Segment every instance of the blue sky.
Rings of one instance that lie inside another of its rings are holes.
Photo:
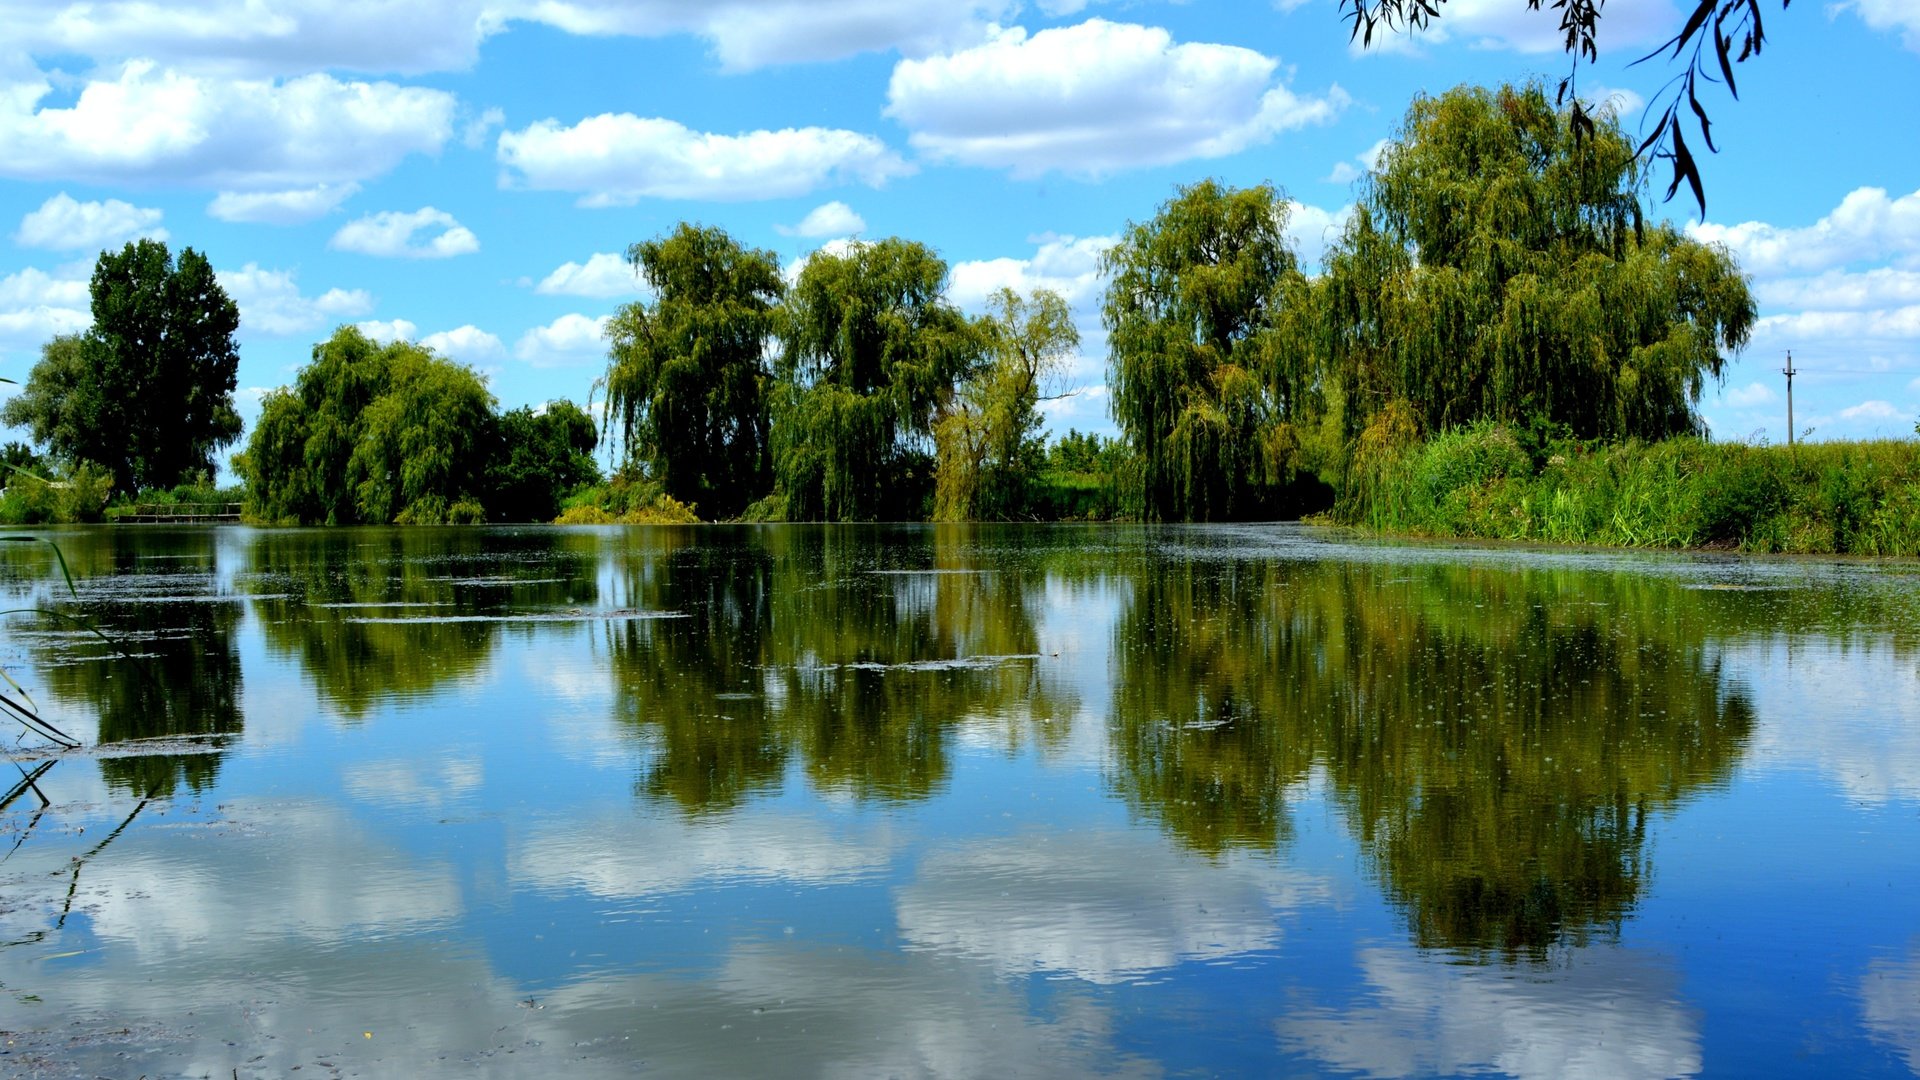
[[[250,425],[263,390],[289,382],[314,345],[342,322],[420,340],[483,371],[504,407],[586,395],[604,366],[603,318],[640,293],[623,251],[688,219],[718,226],[790,263],[848,237],[903,236],[930,244],[951,264],[951,296],[973,310],[997,286],[1054,287],[1076,305],[1084,342],[1069,379],[1081,392],[1049,406],[1052,426],[1107,431],[1098,253],[1128,221],[1147,219],[1178,185],[1211,176],[1237,186],[1272,181],[1295,201],[1293,232],[1310,270],[1353,200],[1354,181],[1416,93],[1566,74],[1553,12],[1527,12],[1524,0],[1452,0],[1432,31],[1359,50],[1350,45],[1337,0],[1260,3],[961,0],[210,0],[195,4],[0,2],[0,375],[22,381],[47,337],[88,324],[85,283],[97,251],[145,234],[205,252],[242,310],[240,408]],[[1920,4],[1909,0],[1804,1],[1770,16],[1767,52],[1739,69],[1741,101],[1710,97],[1721,153],[1706,159],[1706,220],[1685,197],[1655,209],[1732,248],[1751,277],[1764,317],[1752,343],[1701,405],[1719,437],[1785,439],[1783,356],[1794,352],[1796,422],[1819,438],[1910,435],[1920,410],[1920,148],[1909,112],[1920,86]],[[1656,63],[1627,66],[1677,27],[1676,0],[1610,0],[1602,26],[1600,65],[1581,70],[1581,93],[1622,104],[1630,130],[1672,71]]]

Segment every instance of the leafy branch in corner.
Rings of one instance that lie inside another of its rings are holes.
[[[1664,197],[1669,201],[1685,182],[1704,217],[1705,190],[1698,162],[1684,135],[1689,113],[1709,152],[1718,152],[1708,111],[1700,99],[1701,83],[1721,83],[1736,101],[1739,96],[1734,66],[1760,54],[1766,41],[1762,0],[1694,0],[1686,22],[1669,40],[1634,63],[1658,59],[1683,65],[1654,98],[1648,114],[1656,119],[1635,153],[1644,158],[1663,160],[1670,164],[1673,176]],[[1571,108],[1571,122],[1577,136],[1590,135],[1594,118],[1573,90],[1579,64],[1598,60],[1597,33],[1605,0],[1549,0],[1548,6],[1559,13],[1565,51],[1572,57],[1572,71],[1559,84],[1559,103]],[[1377,32],[1420,32],[1438,19],[1447,0],[1341,0],[1342,16],[1350,25],[1350,38],[1370,47]],[[1524,0],[1530,10],[1540,11],[1544,0]],[[1783,11],[1792,0],[1780,0]]]

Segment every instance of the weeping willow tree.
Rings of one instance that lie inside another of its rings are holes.
[[[1276,332],[1281,314],[1305,285],[1285,234],[1289,205],[1271,185],[1234,190],[1208,180],[1181,189],[1150,222],[1130,224],[1102,262],[1110,281],[1102,310],[1110,342],[1109,381],[1114,418],[1138,456],[1140,507],[1148,517],[1166,520],[1241,518],[1269,508],[1276,484],[1290,474],[1296,417],[1310,388],[1297,349],[1283,348]]]
[[[657,297],[623,306],[609,324],[610,358],[605,379],[608,427],[623,437],[630,459],[658,481],[667,495],[700,508],[709,518],[733,517],[766,491],[769,479],[765,358],[783,288],[777,257],[770,251],[743,248],[724,231],[681,223],[670,236],[633,245],[628,254]]]
[[[1080,340],[1067,303],[1058,293],[1041,288],[1025,299],[1004,287],[992,297],[990,313],[977,324],[987,345],[988,362],[965,384],[935,426],[936,462],[935,518],[942,520],[1008,520],[1027,516],[1032,508],[1032,480],[1044,466],[1045,449],[1039,437],[1041,419],[1038,407],[1047,383],[1057,377]]]
[[[1644,181],[1632,145],[1609,112],[1578,138],[1571,113],[1556,110],[1540,85],[1492,90],[1467,86],[1413,102],[1398,136],[1363,184],[1358,206],[1313,289],[1313,311],[1297,324],[1290,344],[1313,352],[1327,404],[1328,435],[1347,448],[1392,402],[1404,402],[1419,429],[1433,431],[1482,419],[1562,423],[1580,438],[1657,438],[1704,430],[1694,407],[1708,377],[1720,378],[1729,355],[1746,343],[1757,313],[1745,279],[1725,249],[1693,242],[1664,223],[1648,223],[1643,208]]]
[[[943,297],[947,264],[923,244],[891,237],[875,243],[855,243],[843,252],[820,251],[810,257],[790,292],[773,419],[773,456],[780,515],[792,520],[845,521],[924,517],[931,471],[932,424],[936,411],[979,363],[981,348],[978,331]]]

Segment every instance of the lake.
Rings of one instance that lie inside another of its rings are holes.
[[[1920,567],[1905,564],[1549,551],[1371,542],[1307,526],[1139,526],[49,530],[73,573],[75,600],[46,545],[6,544],[5,607],[61,610],[7,616],[0,665],[84,750],[54,756],[10,723],[0,848],[0,1074],[32,1076],[1162,1075],[1905,1076],[1920,1072]]]

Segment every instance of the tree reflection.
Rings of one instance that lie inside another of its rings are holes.
[[[137,544],[110,537],[102,543],[73,545],[68,558],[81,598],[77,604],[59,604],[71,619],[43,616],[41,630],[30,638],[52,699],[96,717],[98,742],[105,746],[148,740],[238,735],[244,726],[239,701],[242,678],[235,633],[240,614],[239,598],[218,591],[213,550],[201,540]],[[99,766],[109,786],[142,796],[166,797],[180,788],[202,791],[215,782],[225,739],[211,739],[201,751],[100,757]],[[57,596],[42,596],[42,606],[52,606]]]
[[[644,795],[669,798],[689,811],[731,808],[751,793],[776,786],[796,759],[811,786],[867,799],[918,799],[940,788],[949,777],[951,729],[969,719],[1002,724],[1066,714],[1067,704],[1038,674],[1032,582],[1018,567],[981,566],[970,532],[957,529],[836,528],[707,529],[692,537],[660,529],[620,561],[623,584],[636,606],[682,613],[682,618],[609,629],[620,717],[656,744],[637,787]]]
[[[1730,686],[1678,587],[1668,582],[1565,571],[1247,561],[1146,566],[1116,630],[1115,786],[1187,844],[1212,853],[1231,845],[1270,847],[1287,839],[1286,790],[1320,771],[1389,897],[1405,911],[1418,945],[1527,955],[1617,927],[1646,882],[1646,819],[1727,776],[1753,728],[1753,711],[1742,687]]]
[[[319,691],[345,718],[358,719],[385,702],[421,697],[484,669],[504,623],[481,618],[592,604],[597,594],[593,534],[547,530],[503,531],[373,528],[265,532],[255,536],[248,549],[251,574],[259,593],[253,604],[270,651],[297,658]]]

